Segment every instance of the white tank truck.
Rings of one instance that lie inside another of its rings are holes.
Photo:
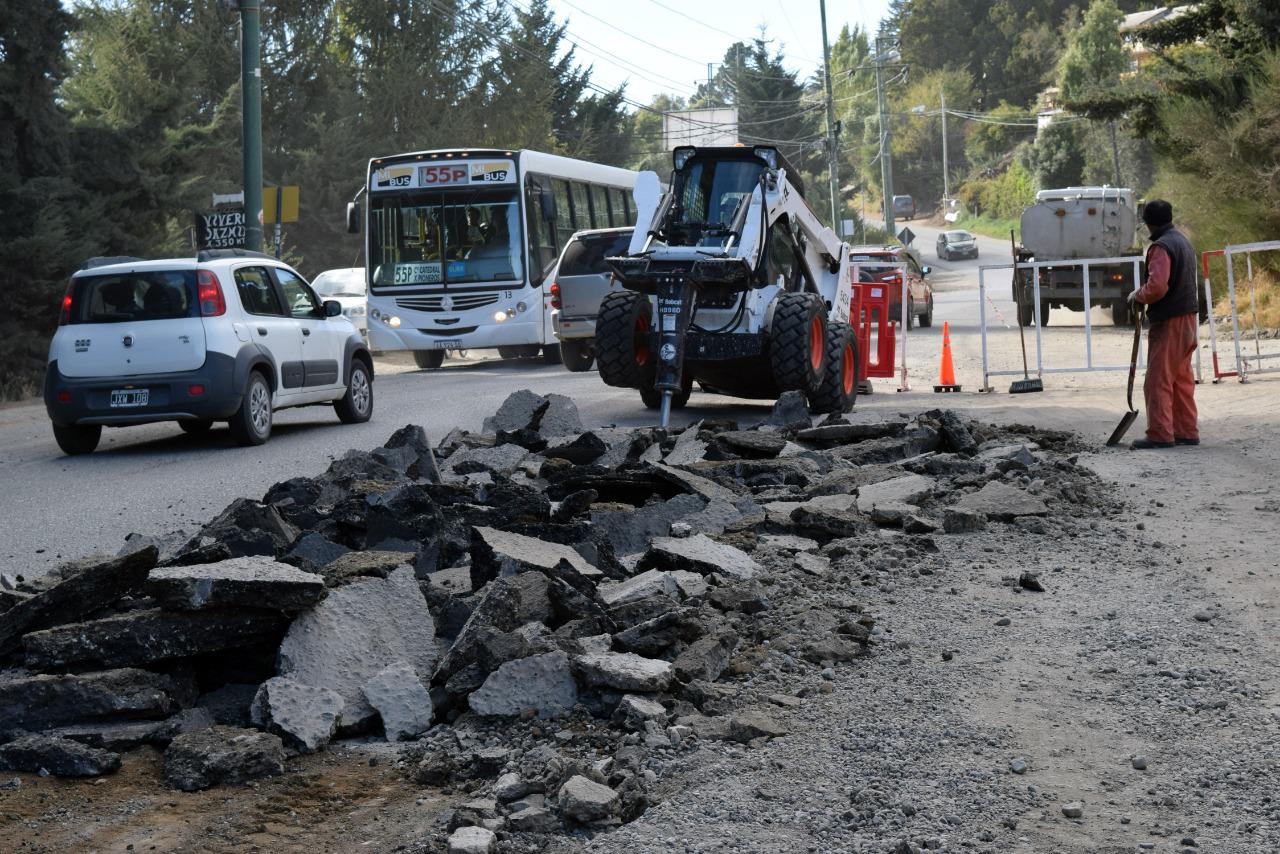
[[[857,398],[857,348],[849,317],[851,286],[848,246],[819,221],[805,200],[801,178],[775,147],[685,147],[673,150],[673,175],[665,194],[655,173],[642,173],[636,187],[637,225],[626,254],[607,259],[625,289],[609,294],[601,304],[596,327],[596,353],[601,378],[611,386],[638,388],[645,406],[661,409],[660,423],[666,427],[671,409],[686,405],[695,379],[704,391],[757,399],[772,399],[791,389],[804,392],[813,410],[826,413],[847,411]]]
[[[1035,203],[1024,210],[1021,216],[1021,245],[1016,248],[1017,261],[1048,261],[1122,257],[1141,255],[1135,238],[1139,212],[1132,190],[1103,186],[1043,190],[1037,193]],[[1108,307],[1116,327],[1130,325],[1129,305],[1126,298],[1134,289],[1132,261],[1108,265],[1091,266],[1089,271],[1090,305]],[[1047,325],[1050,307],[1084,311],[1083,267],[1075,266],[1040,269],[1040,323]],[[1032,270],[1020,271],[1014,293],[1020,324],[1029,327],[1034,321]]]

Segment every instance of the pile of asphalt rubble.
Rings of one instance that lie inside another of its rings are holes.
[[[1099,480],[1076,464],[1068,434],[967,422],[948,410],[872,424],[831,417],[816,426],[799,394],[784,396],[767,422],[744,430],[729,421],[702,421],[683,430],[584,428],[570,399],[519,391],[477,433],[454,431],[433,448],[421,427],[407,426],[371,452],[351,451],[320,474],[274,485],[261,501],[238,499],[196,534],[130,538],[119,556],[71,565],[36,583],[6,576],[0,604],[0,767],[44,774],[96,777],[119,769],[121,754],[142,744],[161,747],[167,784],[187,792],[284,773],[294,756],[324,749],[333,738],[403,741],[397,761],[411,784],[441,787],[459,799],[423,850],[544,850],[550,834],[590,835],[634,819],[659,799],[679,796],[663,789],[661,770],[682,753],[718,740],[752,747],[786,734],[785,710],[827,686],[796,688],[795,674],[831,675],[876,647],[881,631],[853,594],[887,560],[926,572],[944,558],[946,538],[1000,524],[1042,533],[1049,514],[1078,517],[1107,511]]]

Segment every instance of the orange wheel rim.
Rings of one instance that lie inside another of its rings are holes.
[[[650,326],[648,318],[642,315],[637,318],[635,325],[635,333],[634,352],[636,364],[641,367],[648,363],[650,355],[648,336]]]
[[[841,373],[843,391],[847,395],[852,393],[855,383],[854,360],[854,355],[852,346],[846,343],[843,349],[843,361]]]
[[[810,356],[812,369],[816,372],[822,365],[824,346],[823,324],[820,316],[815,316],[811,322],[810,343]]]

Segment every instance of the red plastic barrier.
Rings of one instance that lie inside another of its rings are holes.
[[[889,311],[893,285],[875,282],[853,282],[852,287],[853,295],[850,310],[850,317],[859,349],[859,381],[870,377],[891,378],[895,376],[895,357],[896,325]],[[872,339],[874,335],[875,341],[874,361],[872,357]]]

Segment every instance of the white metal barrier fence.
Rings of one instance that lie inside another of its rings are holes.
[[[1280,251],[1280,241],[1266,241],[1256,243],[1227,246],[1223,250],[1203,253],[1204,289],[1209,308],[1209,335],[1216,383],[1225,377],[1236,376],[1241,383],[1246,382],[1249,375],[1280,371],[1280,367],[1266,367],[1264,361],[1280,358],[1280,352],[1264,353],[1262,349],[1256,287],[1253,266],[1253,254],[1260,252]],[[1231,370],[1222,370],[1219,361],[1216,321],[1214,317],[1211,285],[1208,273],[1208,258],[1219,254],[1223,257],[1226,269],[1232,328],[1232,336],[1235,364]],[[1246,283],[1249,289],[1254,351],[1250,356],[1243,343],[1234,266],[1235,256],[1244,255],[1246,266]]]
[[[1129,365],[1094,365],[1091,307],[1090,268],[1100,266],[1132,265],[1134,283],[1140,283],[1140,266],[1143,259],[1139,256],[1120,257],[1083,259],[1063,261],[1020,262],[1016,264],[986,265],[979,267],[979,304],[983,379],[982,392],[991,392],[990,378],[998,376],[1023,376],[1023,370],[991,370],[989,362],[989,346],[987,322],[987,271],[1012,271],[1032,270],[1033,307],[1035,351],[1034,376],[1043,379],[1044,374],[1120,371],[1129,371]],[[1082,292],[1085,327],[1085,362],[1083,366],[1045,367],[1043,345],[1039,270],[1049,268],[1060,269],[1082,267]],[[1145,367],[1145,358],[1140,349],[1139,367]],[[1016,291],[1013,295],[1016,304],[1017,296]]]

